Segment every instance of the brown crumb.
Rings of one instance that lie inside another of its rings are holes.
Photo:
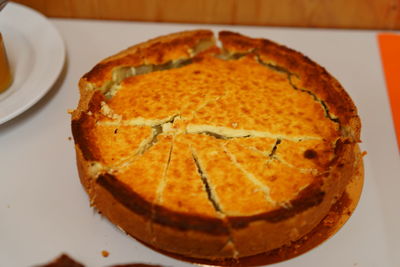
[[[72,139],[72,137],[68,137],[68,140],[71,141]]]
[[[104,250],[101,252],[101,253],[103,257],[108,257],[110,253],[108,251]]]

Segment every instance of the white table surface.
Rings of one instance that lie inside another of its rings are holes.
[[[396,267],[400,266],[400,163],[376,38],[376,31],[321,30],[256,27],[243,27],[117,22],[51,19],[65,40],[67,51],[67,61],[63,72],[58,81],[42,100],[18,117],[0,126],[0,266],[15,267],[31,266],[49,261],[64,251],[87,266],[97,267],[120,263],[143,262],[173,266],[190,266],[190,264],[178,261],[150,250],[124,234],[94,211],[89,205],[87,196],[79,182],[75,161],[73,141],[69,140],[71,136],[69,109],[75,108],[79,97],[77,85],[78,79],[101,59],[131,45],[166,33],[195,28],[227,29],[237,31],[250,36],[270,38],[302,52],[325,67],[342,83],[358,106],[363,125],[362,130],[362,149],[369,153],[365,158],[365,185],[359,205],[348,223],[332,238],[315,249],[301,256],[272,266],[283,267],[295,266],[314,267],[320,266],[331,267]],[[103,249],[111,254],[107,258],[101,255]]]

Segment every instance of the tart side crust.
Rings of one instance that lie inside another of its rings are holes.
[[[205,218],[172,212],[160,206],[152,207],[152,203],[146,201],[136,194],[129,187],[119,182],[113,175],[106,174],[100,176],[96,181],[92,193],[94,196],[94,205],[107,217],[115,224],[119,226],[130,235],[148,244],[153,245],[157,248],[162,248],[168,251],[178,253],[183,253],[191,257],[198,257],[198,255],[202,255],[207,258],[215,258],[216,252],[219,257],[233,257],[233,251],[225,248],[226,244],[229,240],[229,236],[224,221],[216,218]],[[152,214],[155,209],[156,217]]]

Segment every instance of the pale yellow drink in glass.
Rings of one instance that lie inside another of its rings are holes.
[[[0,34],[0,93],[7,89],[11,84],[12,80],[11,72],[7,58],[6,52],[1,33]]]

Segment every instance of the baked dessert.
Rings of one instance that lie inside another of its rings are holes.
[[[273,250],[299,239],[321,222],[357,171],[361,157],[358,147],[360,135],[360,122],[355,105],[340,84],[323,68],[300,53],[266,39],[254,39],[235,33],[223,31],[218,34],[222,47],[217,47],[213,32],[206,30],[197,30],[166,35],[134,46],[102,61],[80,79],[80,101],[72,116],[72,130],[74,138],[80,179],[90,198],[91,204],[113,223],[135,238],[157,249],[193,258],[204,259],[224,259],[245,257]]]

